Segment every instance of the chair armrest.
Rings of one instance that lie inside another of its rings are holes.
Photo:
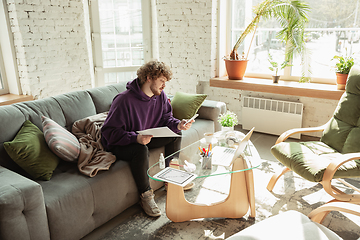
[[[225,113],[226,111],[226,105],[224,102],[209,100],[205,100],[202,104],[198,111],[199,116],[198,117],[198,118],[211,120],[215,122],[214,123],[215,132],[221,130],[221,125],[218,121],[218,119],[219,115]]]
[[[345,202],[329,202],[315,209],[309,213],[308,217],[313,221],[318,223],[322,223],[322,222],[326,216],[330,211],[336,211],[350,213],[357,216],[360,216],[360,206],[356,204]]]
[[[360,195],[358,194],[346,194],[333,187],[331,184],[331,180],[332,180],[334,175],[339,167],[347,162],[352,161],[358,159],[360,159],[360,153],[350,153],[346,154],[341,154],[339,158],[330,163],[327,167],[324,172],[323,178],[321,182],[324,188],[324,190],[336,199],[342,201],[352,201],[356,200],[359,201],[360,199]]]
[[[316,127],[303,128],[299,128],[291,129],[281,134],[277,140],[275,144],[277,144],[284,141],[291,136],[298,133],[303,133],[316,132],[320,132],[324,131],[326,124],[324,124],[324,125]]]
[[[6,240],[9,239],[34,239],[49,240],[50,236],[43,194],[41,185],[12,171],[0,166],[0,239]]]

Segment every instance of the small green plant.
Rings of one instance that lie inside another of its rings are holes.
[[[335,66],[335,71],[338,73],[345,74],[349,74],[351,68],[354,64],[354,60],[353,57],[346,57],[335,55],[332,60],[336,60],[338,61]]]
[[[271,65],[269,68],[270,70],[275,72],[275,75],[273,76],[278,76],[278,71],[280,67],[280,71],[281,70],[288,66],[292,66],[293,65],[289,64],[289,61],[284,61],[283,63],[279,64],[278,62],[274,61],[272,56],[269,52],[269,56],[268,60]]]
[[[218,122],[224,127],[232,127],[236,125],[237,125],[238,121],[237,116],[236,114],[230,111],[228,111],[225,113],[220,115],[218,119]]]

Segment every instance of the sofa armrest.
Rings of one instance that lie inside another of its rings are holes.
[[[212,120],[214,121],[214,125],[215,131],[220,131],[221,129],[221,125],[222,124],[218,123],[218,119],[219,115],[225,113],[226,111],[226,105],[224,102],[209,100],[205,100],[199,109],[198,112],[199,115],[198,118]]]
[[[50,236],[42,189],[39,184],[12,171],[0,166],[0,239],[4,240],[11,239],[44,239],[49,240]]]

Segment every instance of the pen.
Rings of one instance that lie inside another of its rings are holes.
[[[200,151],[201,155],[203,153],[200,147],[198,147]]]

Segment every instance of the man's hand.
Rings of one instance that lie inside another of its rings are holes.
[[[180,130],[186,130],[190,129],[191,126],[194,121],[195,123],[195,120],[192,120],[186,124],[187,120],[185,119],[184,119],[178,124],[177,128]]]
[[[146,135],[138,134],[137,137],[137,142],[140,144],[144,145],[148,144],[151,140],[151,137],[152,139],[153,135]]]

